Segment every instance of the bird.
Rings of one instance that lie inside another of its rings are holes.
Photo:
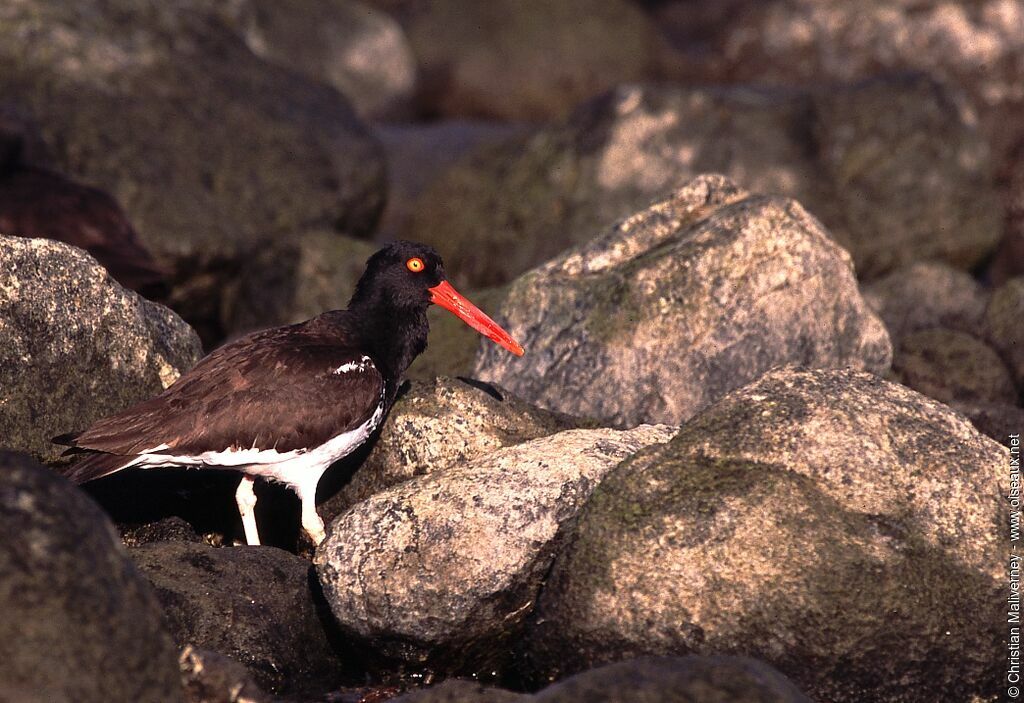
[[[330,310],[304,322],[255,332],[212,351],[159,395],[95,422],[85,430],[52,438],[73,461],[57,470],[74,483],[85,483],[128,468],[182,467],[237,470],[243,474],[235,495],[247,544],[261,544],[255,516],[254,480],[260,478],[282,483],[296,492],[301,504],[301,527],[317,546],[326,538],[324,523],[315,510],[316,488],[326,469],[367,441],[389,412],[408,366],[426,348],[428,332],[427,309],[433,303],[445,308],[483,335],[519,357],[525,351],[509,334],[447,282],[442,258],[432,247],[400,239],[371,255],[346,310]]]

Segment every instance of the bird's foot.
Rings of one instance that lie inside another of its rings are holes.
[[[250,545],[259,545],[260,541],[254,511],[257,500],[253,489],[254,479],[244,475],[236,491],[236,500],[241,517],[246,538],[246,542]]]
[[[317,547],[326,539],[326,534],[323,520],[319,516],[314,510],[312,514],[306,513],[303,514],[302,522],[303,528]]]

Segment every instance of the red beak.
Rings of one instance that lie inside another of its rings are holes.
[[[443,281],[437,285],[429,289],[432,302],[450,311],[480,333],[518,356],[522,356],[524,352],[523,348],[504,330],[489,317],[459,293],[447,281]]]

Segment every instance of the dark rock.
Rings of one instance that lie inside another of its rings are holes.
[[[72,701],[79,703],[108,703],[112,701],[162,702],[182,701],[174,644],[161,624],[160,609],[149,586],[127,557],[107,516],[79,490],[23,455],[0,451],[0,613],[0,658],[0,699],[13,702]]]
[[[436,473],[483,456],[492,451],[580,426],[582,421],[531,406],[499,388],[478,387],[460,379],[437,378],[426,382],[412,382],[393,407],[371,452],[342,491],[319,509],[327,522],[345,509],[391,486],[428,473]]]
[[[832,236],[852,254],[860,278],[876,276],[901,265],[924,259],[940,259],[959,268],[971,268],[996,246],[1002,225],[987,145],[956,95],[923,78],[904,78],[799,90],[625,85],[581,107],[567,122],[476,151],[448,170],[420,196],[410,223],[411,237],[448,248],[446,260],[457,282],[479,287],[500,284],[594,235],[703,173],[724,173],[750,192],[782,194],[796,199],[825,224]]]
[[[152,543],[173,541],[178,542],[190,542],[199,543],[203,541],[190,523],[178,516],[170,516],[154,522],[122,529],[121,535],[122,541],[127,547],[135,547]]]
[[[905,385],[946,404],[957,402],[981,402],[1015,404],[1018,395],[1011,374],[996,352],[982,341],[966,333],[940,328],[933,328],[912,333],[904,337],[894,353],[892,372],[895,378]]]
[[[419,66],[421,101],[426,112],[459,117],[482,117],[509,120],[542,120],[566,115],[577,103],[622,82],[639,80],[661,74],[667,48],[650,19],[641,10],[625,0],[496,0],[486,3],[468,3],[457,0],[435,0],[429,3],[401,1],[396,8],[391,0],[371,0],[373,4],[395,11],[406,30]]]
[[[120,287],[96,261],[77,248],[48,240],[0,236],[0,408],[0,435],[7,446],[28,451],[40,458],[55,459],[61,450],[50,443],[51,436],[83,429],[96,420],[161,392],[199,359],[202,350],[195,332],[171,311]]]
[[[191,645],[223,654],[244,664],[260,686],[273,692],[294,694],[327,689],[339,680],[343,665],[333,651],[319,617],[311,586],[309,562],[274,547],[213,548],[205,545],[181,542],[147,544],[130,550],[131,557],[154,586],[170,629],[180,647]]]
[[[532,696],[484,686],[478,682],[458,679],[448,679],[442,683],[409,693],[393,699],[394,703],[526,703],[533,700]]]
[[[339,92],[255,56],[205,0],[184,0],[171,5],[155,0],[117,0],[86,6],[53,0],[32,0],[0,9],[0,93],[24,105],[38,119],[59,170],[110,192],[123,207],[154,254],[174,256],[194,266],[222,256],[231,259],[248,253],[262,241],[321,226],[362,234],[372,229],[383,205],[385,181],[381,149]]]
[[[186,645],[179,659],[186,703],[272,703],[271,697],[260,690],[253,680],[248,670],[241,664],[219,653]]]
[[[1024,426],[1024,409],[1014,405],[987,403],[954,403],[952,407],[969,419],[978,431],[1008,447],[1010,446],[1010,434],[1020,435]]]
[[[646,657],[618,663],[585,672],[552,685],[531,698],[537,703],[702,703],[812,703],[790,681],[770,666],[750,658],[723,656],[691,656],[682,658],[668,657]]]
[[[224,296],[222,317],[225,330],[233,337],[258,329],[304,321],[328,310],[345,308],[365,267],[366,261],[378,249],[374,245],[322,230],[305,232],[293,238],[271,243],[252,253],[241,265],[238,276]]]
[[[463,120],[445,120],[440,122],[405,124],[378,124],[374,126],[374,132],[383,145],[387,159],[388,183],[387,204],[378,228],[377,240],[391,240],[407,237],[411,218],[418,196],[447,168],[451,166],[461,157],[485,144],[495,144],[511,136],[528,133],[530,129],[527,125],[498,122]],[[441,252],[447,261],[447,247],[442,245]]]
[[[745,653],[775,665],[814,699],[832,701],[907,701],[964,700],[996,695],[1004,646],[1006,555],[1004,537],[1008,508],[1000,489],[1009,451],[976,431],[959,414],[921,395],[868,374],[847,370],[779,371],[731,394],[690,421],[671,442],[641,452],[612,471],[594,493],[580,517],[571,544],[558,558],[541,596],[529,638],[534,666],[544,679],[638,654]]]
[[[499,319],[530,353],[513,363],[481,346],[473,375],[500,384],[528,401],[560,411],[624,425],[653,421],[679,423],[731,390],[756,379],[775,365],[795,364],[815,367],[852,366],[882,373],[888,368],[892,348],[883,326],[860,298],[849,255],[829,238],[819,222],[791,199],[747,194],[722,176],[701,176],[665,200],[625,220],[599,238],[572,250],[519,278],[510,289]]]
[[[368,118],[395,118],[409,115],[416,81],[416,65],[412,50],[400,26],[388,15],[362,3],[336,0],[326,3],[315,0],[245,0],[225,6],[222,10],[241,33],[248,47],[257,55],[292,69],[314,81],[332,85],[347,97],[362,116]]]
[[[999,353],[1009,367],[1018,386],[1024,388],[1024,316],[1024,276],[1013,278],[999,288],[992,294],[985,312],[984,322],[986,338]]]
[[[394,699],[396,703],[590,703],[812,703],[793,684],[771,667],[761,662],[743,657],[717,656],[710,657],[691,656],[687,657],[645,657],[609,665],[573,676],[550,686],[531,696],[482,686],[476,682],[453,680]]]
[[[895,345],[906,334],[924,329],[942,327],[980,336],[987,298],[982,286],[968,274],[939,262],[921,262],[897,270],[862,287],[862,293],[865,301],[883,321]]]
[[[22,165],[4,172],[0,163],[0,232],[13,236],[50,239],[67,243],[86,250],[123,285],[151,297],[164,293],[167,273],[145,248],[120,207],[107,193],[75,182],[53,171]]]
[[[572,430],[492,452],[475,460],[407,481],[366,499],[329,523],[327,540],[319,546],[315,560],[318,576],[335,617],[344,630],[384,655],[416,663],[427,663],[449,672],[483,666],[482,662],[507,655],[509,638],[529,612],[564,531],[606,472],[641,448],[669,439],[676,430],[662,426],[644,426],[625,432],[607,429]]]

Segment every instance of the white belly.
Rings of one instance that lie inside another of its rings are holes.
[[[141,454],[124,467],[154,468],[163,467],[191,467],[206,466],[220,468],[245,467],[245,474],[266,478],[294,487],[308,483],[314,475],[317,480],[330,465],[351,453],[367,439],[381,422],[384,409],[383,392],[380,402],[370,418],[357,428],[335,436],[317,447],[280,452],[275,449],[242,448],[230,448],[219,451],[209,451],[196,455],[175,455],[156,451],[159,447],[149,452]]]

